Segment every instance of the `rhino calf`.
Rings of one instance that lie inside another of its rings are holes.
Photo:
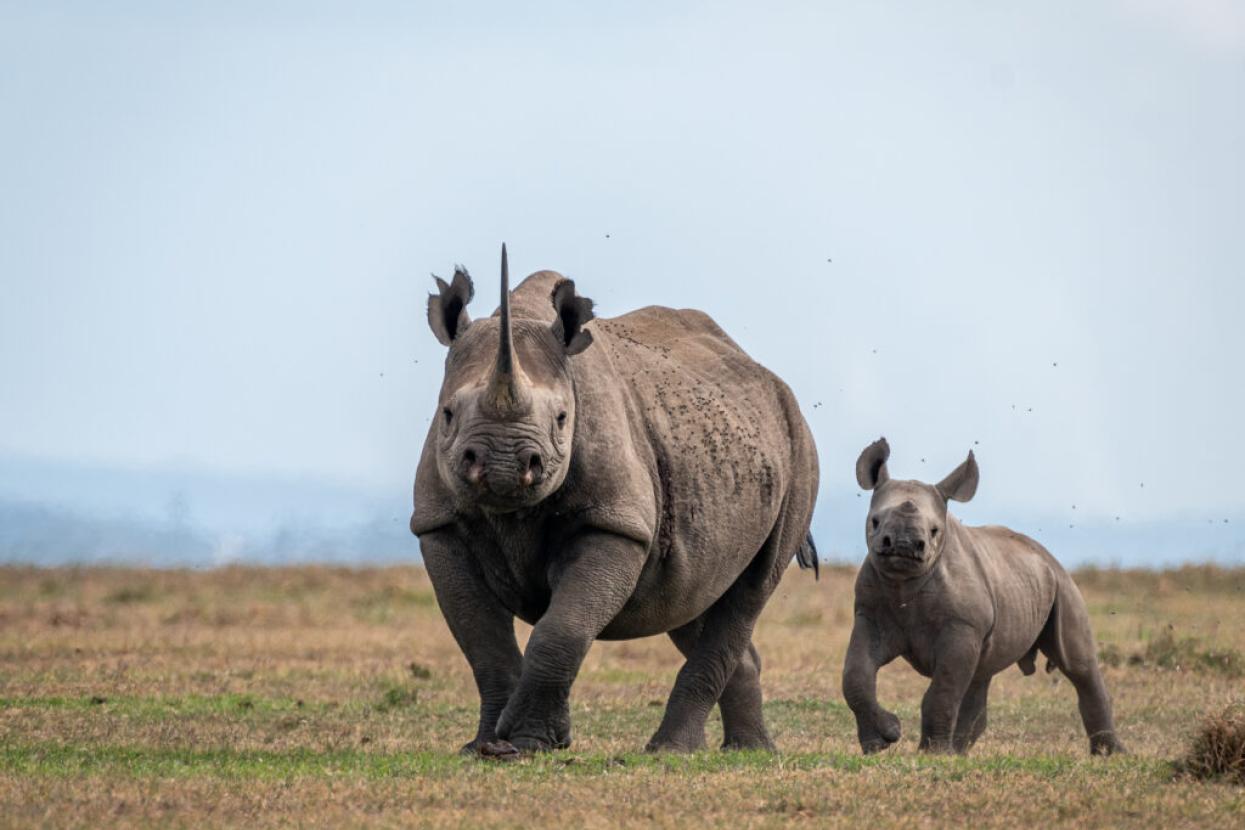
[[[843,693],[856,718],[860,745],[866,754],[882,750],[900,738],[898,717],[878,705],[875,682],[878,669],[900,656],[931,682],[921,704],[921,750],[965,753],[985,730],[988,689],[993,676],[1014,663],[1031,675],[1038,650],[1048,658],[1047,671],[1061,670],[1074,685],[1092,754],[1110,754],[1124,749],[1115,732],[1111,704],[1097,661],[1095,644],[1084,600],[1070,576],[1044,547],[1026,536],[1000,526],[965,527],[946,511],[949,500],[967,502],[975,493],[980,475],[973,455],[937,485],[889,479],[886,466],[890,451],[884,438],[864,449],[855,466],[860,487],[873,491],[866,527],[868,553],[855,585],[855,618],[843,674]]]

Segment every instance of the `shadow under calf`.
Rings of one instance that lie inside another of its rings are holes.
[[[1032,675],[1038,651],[1048,657],[1048,672],[1059,668],[1074,685],[1092,754],[1110,754],[1124,749],[1115,732],[1111,704],[1097,660],[1097,652],[1084,600],[1070,576],[1042,546],[1030,538],[1000,526],[965,527],[946,511],[948,501],[968,501],[975,493],[979,476],[974,454],[937,485],[888,478],[889,445],[882,438],[863,451],[855,468],[860,487],[874,491],[865,525],[868,553],[857,578],[854,623],[843,674],[843,693],[856,718],[861,749],[868,754],[885,748],[900,738],[900,720],[877,704],[876,677],[879,668],[901,656],[931,682],[921,705],[921,750],[966,752],[985,730],[991,677],[1013,664]]]

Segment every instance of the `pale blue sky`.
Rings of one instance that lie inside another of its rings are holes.
[[[649,303],[701,308],[795,388],[820,445],[825,510],[855,529],[853,461],[865,443],[884,433],[894,446],[893,474],[937,479],[976,442],[984,476],[978,500],[960,511],[974,521],[1009,515],[1112,517],[1134,521],[1238,515],[1242,507],[1245,272],[1245,4],[1229,0],[1047,4],[751,3],[473,3],[110,3],[0,2],[0,455],[322,480],[394,493],[404,502],[436,394],[443,351],[423,321],[430,272],[467,264],[481,288],[477,316],[491,311],[500,242],[509,243],[514,272],[561,269],[609,316]]]

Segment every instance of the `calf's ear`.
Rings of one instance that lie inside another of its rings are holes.
[[[862,451],[856,463],[856,476],[861,489],[872,490],[889,480],[889,476],[886,465],[890,452],[889,444],[884,437],[872,443]]]
[[[979,480],[979,470],[973,453],[970,449],[967,459],[950,474],[936,485],[937,490],[948,500],[967,502],[974,496]]]
[[[557,341],[561,343],[568,355],[575,355],[586,349],[593,341],[592,334],[582,327],[594,317],[592,300],[576,294],[574,282],[568,279],[562,279],[556,284],[551,295],[551,300],[557,315],[552,326],[552,332]]]
[[[466,305],[473,299],[474,289],[472,281],[467,271],[460,266],[456,266],[452,281],[448,283],[433,274],[439,293],[430,295],[428,302],[428,319],[430,327],[439,342],[448,347],[463,333],[470,324],[470,318],[466,311]]]

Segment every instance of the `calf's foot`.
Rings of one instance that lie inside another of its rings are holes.
[[[1105,732],[1090,736],[1090,754],[1097,756],[1109,756],[1115,754],[1128,754],[1125,746],[1119,741],[1114,732]]]
[[[921,751],[929,754],[944,755],[957,754],[957,749],[952,739],[947,737],[923,737],[920,742],[918,748]]]
[[[897,716],[886,710],[880,708],[873,714],[872,723],[868,727],[861,723],[858,733],[860,744],[864,754],[872,754],[886,749],[898,741],[901,735],[901,725]]]

